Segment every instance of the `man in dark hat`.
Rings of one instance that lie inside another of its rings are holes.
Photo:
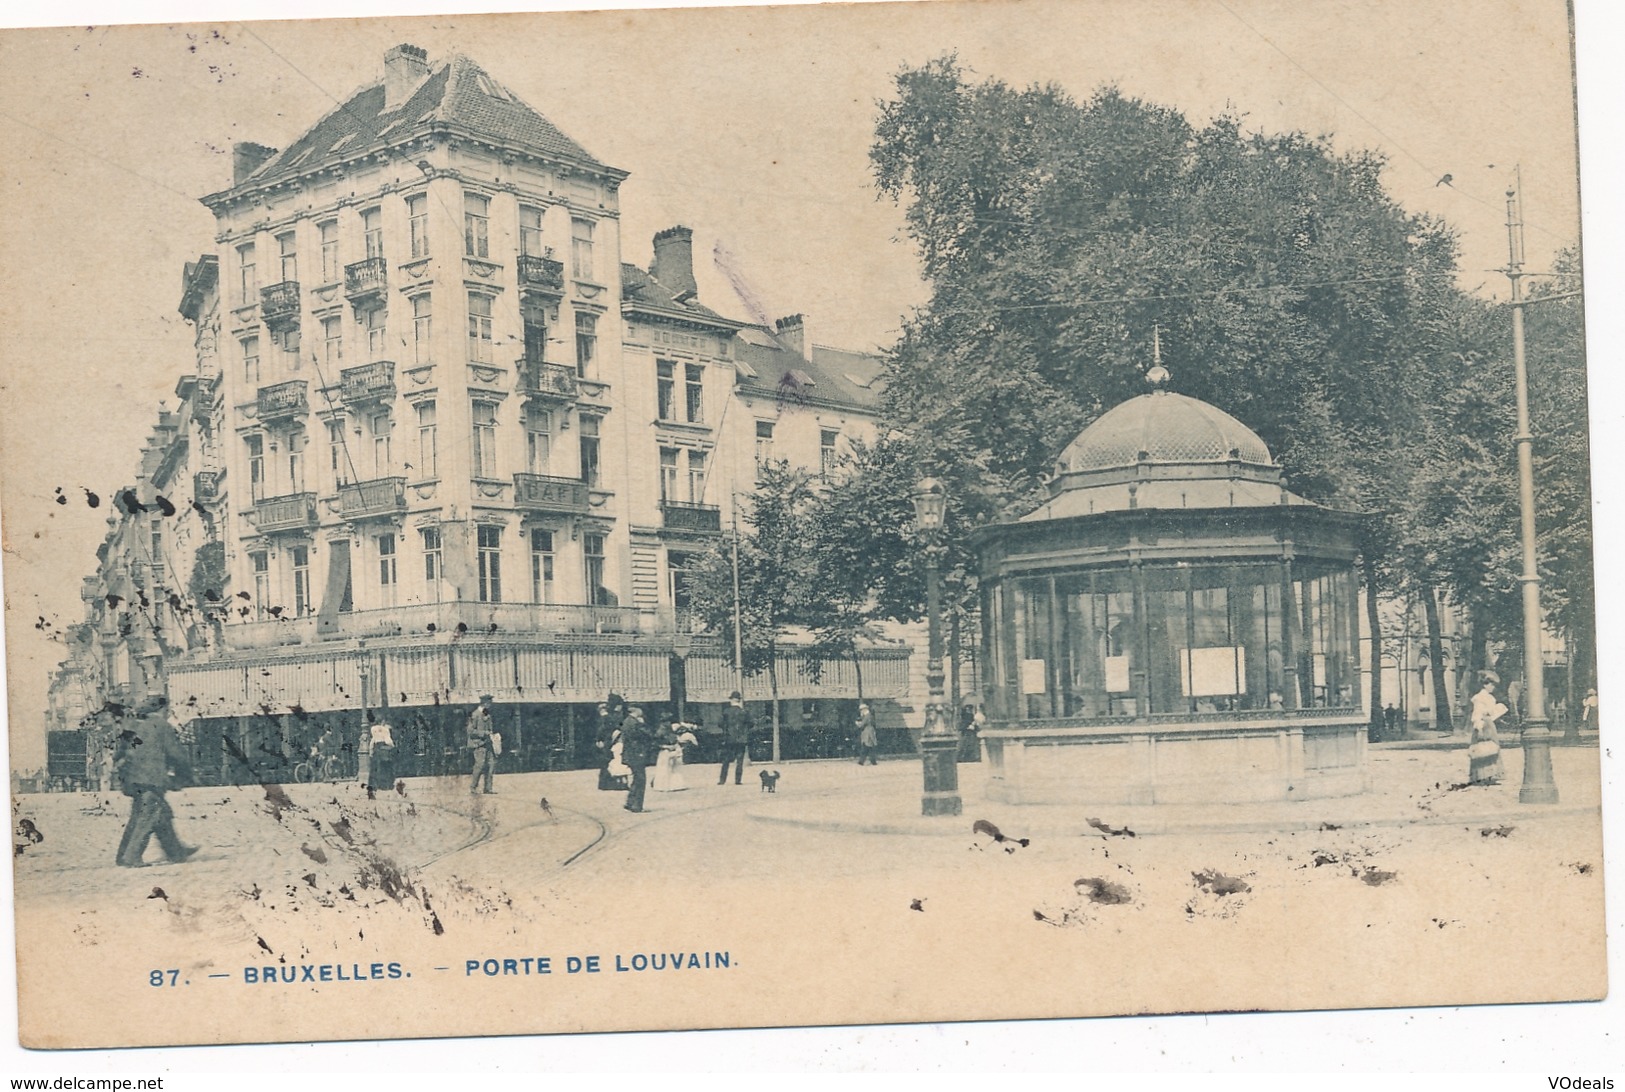
[[[189,758],[168,721],[164,700],[159,698],[143,707],[141,717],[120,735],[115,760],[124,793],[132,798],[131,814],[116,856],[116,864],[126,867],[142,867],[145,850],[151,838],[155,836],[168,859],[175,863],[183,862],[197,852],[197,848],[183,845],[174,828],[174,814],[165,797],[172,771],[187,781],[192,773]]]
[[[613,745],[616,733],[625,717],[625,702],[621,695],[611,691],[606,701],[598,706],[598,720],[596,745],[599,759],[599,772],[598,789],[605,791],[613,791],[623,787],[620,783],[620,779],[610,773],[610,766],[613,760]]]
[[[493,783],[496,755],[493,723],[490,711],[493,696],[489,693],[480,695],[480,704],[471,712],[466,723],[467,747],[473,754],[472,778],[470,789],[471,794],[478,792],[483,775],[485,794],[495,794]]]
[[[630,770],[628,797],[624,806],[626,810],[636,813],[642,812],[646,786],[647,768],[654,757],[654,736],[644,718],[643,710],[639,707],[632,707],[621,726],[622,740],[622,761]]]
[[[749,713],[745,710],[740,692],[736,690],[729,695],[729,705],[722,713],[723,745],[723,759],[718,781],[719,785],[726,782],[730,764],[734,764],[735,785],[742,784],[742,776],[745,763],[752,723]]]

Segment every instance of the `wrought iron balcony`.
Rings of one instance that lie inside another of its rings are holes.
[[[345,369],[340,372],[340,396],[343,401],[350,404],[393,401],[396,395],[396,388],[394,376],[394,363],[390,361],[379,361]]]
[[[721,532],[719,506],[662,501],[660,506],[665,530],[693,533],[716,534]]]
[[[397,514],[405,509],[404,487],[405,477],[388,477],[344,485],[340,487],[341,514],[346,518],[351,519]]]
[[[268,326],[277,331],[299,326],[301,309],[300,288],[298,281],[286,281],[261,289],[261,309],[262,317]]]
[[[553,399],[563,401],[573,401],[578,395],[577,375],[574,369],[563,365],[548,363],[522,356],[515,364],[521,392],[527,396]]]
[[[304,492],[263,499],[255,503],[255,522],[258,531],[262,533],[308,530],[313,529],[317,522],[315,493]]]
[[[308,412],[307,385],[302,379],[258,388],[257,417],[263,423],[304,415]]]
[[[519,255],[518,260],[518,278],[522,293],[561,296],[564,290],[564,269],[562,261],[533,255]]]
[[[525,473],[515,473],[515,505],[519,508],[532,511],[565,514],[583,514],[588,511],[589,499],[587,485],[580,479]]]
[[[380,298],[387,292],[387,274],[385,260],[381,257],[374,257],[345,266],[345,295],[354,305],[367,300]]]
[[[193,477],[193,496],[195,501],[205,505],[215,503],[221,499],[224,470],[199,470]]]

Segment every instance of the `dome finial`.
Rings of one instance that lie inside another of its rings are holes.
[[[1147,382],[1160,389],[1165,386],[1171,377],[1167,369],[1162,366],[1160,354],[1160,324],[1155,324],[1153,334],[1153,366],[1144,374]]]

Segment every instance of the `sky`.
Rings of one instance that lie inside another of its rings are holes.
[[[38,616],[60,625],[79,620],[78,577],[92,569],[105,513],[52,502],[54,488],[110,490],[129,481],[157,408],[192,362],[190,332],[177,313],[182,263],[214,248],[212,217],[195,199],[228,185],[232,141],[285,144],[354,89],[379,77],[383,50],[401,41],[466,53],[604,161],[632,172],[621,193],[626,260],[647,262],[651,234],[676,222],[695,228],[697,256],[722,243],[771,313],[806,312],[819,342],[854,348],[885,346],[925,294],[897,209],[875,199],[865,160],[876,108],[895,71],[955,49],[972,72],[1018,84],[1054,81],[1080,99],[1104,83],[1180,109],[1195,122],[1233,106],[1256,128],[1331,133],[1339,149],[1374,148],[1389,157],[1388,188],[1407,209],[1443,216],[1461,232],[1465,285],[1504,295],[1503,194],[1510,164],[1522,164],[1529,268],[1537,270],[1578,234],[1579,211],[1566,14],[1548,0],[1377,3],[1268,0],[860,5],[839,8],[570,14],[539,18],[434,17],[411,21],[242,24],[240,18],[377,11],[383,4],[283,0],[275,5],[216,0],[205,9],[219,24],[136,30],[103,27],[109,7],[59,0],[48,12],[76,29],[0,33],[0,271],[0,487],[12,731],[21,765],[38,765],[46,675],[61,651],[32,628]],[[1588,288],[1593,300],[1617,298],[1622,260],[1617,209],[1620,19],[1589,0],[1579,5]],[[1625,454],[1608,353],[1592,353],[1600,558],[1622,547],[1610,518],[1619,488],[1606,470]],[[1095,1061],[1116,1064],[1169,1042],[1123,1021]],[[1486,1067],[1522,1035],[1534,1033],[1510,1011],[1501,1036],[1480,1039]],[[718,274],[700,261],[701,299],[743,317]],[[1592,346],[1618,344],[1619,317],[1600,304],[1590,314]],[[1318,1023],[1295,1022],[1298,1065],[1317,1069]],[[143,3],[145,19],[197,20],[203,4]],[[1598,583],[1605,604],[1620,600],[1620,585],[1605,564]],[[1620,644],[1606,608],[1599,613],[1605,651]],[[787,1060],[811,1049],[786,1036]],[[1429,1064],[1424,1041],[1412,1064]]]

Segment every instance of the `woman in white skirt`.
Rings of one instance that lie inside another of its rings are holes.
[[[1493,784],[1502,780],[1504,773],[1495,721],[1507,712],[1507,707],[1498,701],[1494,692],[1494,684],[1500,680],[1494,673],[1486,673],[1479,692],[1471,699],[1471,742],[1468,750],[1469,760],[1469,784]]]
[[[683,791],[688,788],[683,770],[684,765],[683,746],[685,737],[691,743],[695,738],[688,732],[679,733],[678,727],[686,729],[687,725],[678,726],[663,718],[657,731],[656,738],[660,749],[650,787],[654,790],[664,792]]]

